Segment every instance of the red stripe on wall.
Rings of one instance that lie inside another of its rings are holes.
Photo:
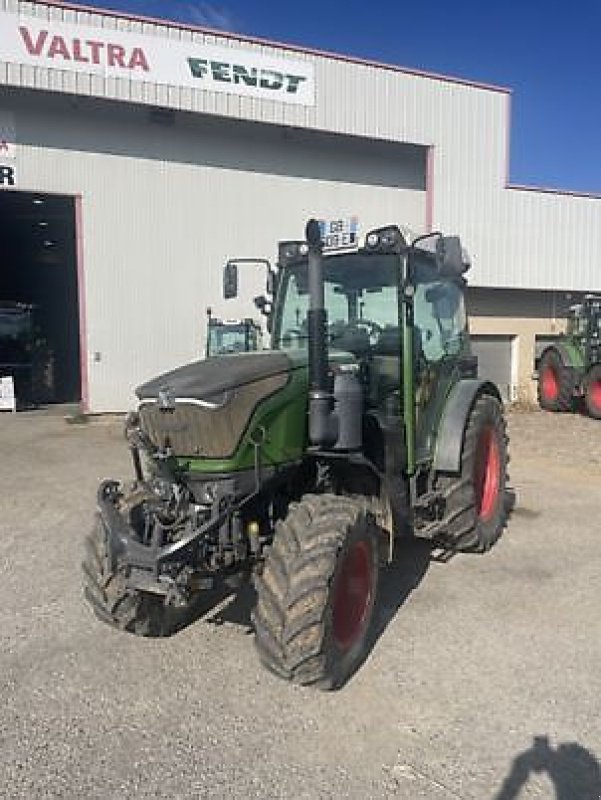
[[[83,413],[87,413],[89,409],[89,385],[87,348],[87,325],[84,262],[83,230],[82,217],[82,198],[79,194],[75,199],[75,233],[76,245],[77,279],[79,322],[80,364],[80,381],[81,395],[80,408]]]

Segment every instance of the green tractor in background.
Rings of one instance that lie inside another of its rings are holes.
[[[207,325],[205,354],[207,358],[214,356],[234,353],[251,352],[261,349],[262,335],[261,327],[251,318],[235,319],[221,319],[213,316],[210,306],[207,310]]]
[[[583,396],[587,411],[592,418],[601,419],[601,296],[587,295],[582,303],[572,306],[569,311],[566,334],[550,344],[542,353],[538,362],[537,378],[539,404],[543,409],[556,412],[573,410],[575,397]]]
[[[453,551],[487,551],[498,538],[506,522],[507,436],[499,390],[477,376],[477,362],[471,353],[464,298],[468,265],[458,237],[429,236],[411,240],[395,225],[371,231],[353,250],[324,254],[321,224],[311,219],[304,240],[279,243],[277,271],[268,267],[267,296],[254,301],[267,316],[272,350],[215,357],[176,369],[137,388],[139,407],[125,422],[135,475],[133,487],[109,479],[98,488],[96,524],[86,541],[85,593],[99,619],[139,635],[166,635],[177,629],[177,619],[207,590],[236,586],[253,575],[257,601],[252,614],[257,652],[265,666],[285,679],[326,689],[341,687],[366,656],[382,566],[392,559],[397,538],[410,533]],[[239,261],[226,264],[223,295],[237,295]]]

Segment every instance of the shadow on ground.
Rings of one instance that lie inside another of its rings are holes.
[[[534,736],[532,746],[514,759],[511,769],[498,793],[494,795],[493,800],[517,800],[532,774],[546,774],[553,784],[557,800],[599,800],[601,796],[601,768],[599,762],[594,754],[577,743],[561,743],[556,747],[551,746],[548,736]]]
[[[413,591],[421,582],[431,561],[432,549],[431,542],[408,539],[397,544],[394,561],[382,568],[380,574],[377,601],[364,655],[359,668],[370,655],[384,631]],[[236,592],[225,589],[208,593],[200,598],[193,609],[190,609],[177,627],[178,630],[200,621],[218,626],[226,623],[238,625],[249,635],[253,632],[251,613],[256,601],[256,594],[251,581],[245,581]]]
[[[432,542],[408,537],[400,539],[395,545],[394,560],[380,571],[377,601],[363,657],[355,672],[359,670],[368,658],[391,621],[423,579],[432,561],[445,562],[454,556],[455,552],[435,547]],[[185,616],[176,627],[178,631],[200,620],[217,626],[227,623],[238,625],[249,635],[254,631],[250,617],[256,601],[256,593],[250,580],[245,580],[236,591],[225,588],[201,595],[193,607],[185,612]],[[508,519],[514,511],[517,499],[514,489],[507,489],[505,501]]]

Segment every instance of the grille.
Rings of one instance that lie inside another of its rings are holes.
[[[139,410],[141,425],[154,444],[161,447],[170,447],[175,456],[186,457],[228,458],[233,454],[259,402],[282,388],[287,382],[288,374],[279,374],[231,390],[225,403],[212,407],[195,399],[175,398],[175,409],[169,411],[161,410],[156,401],[142,401]]]

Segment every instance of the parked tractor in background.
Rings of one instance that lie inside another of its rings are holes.
[[[175,369],[138,388],[139,408],[125,422],[135,476],[133,487],[110,479],[99,486],[96,523],[86,542],[85,593],[99,619],[139,635],[165,635],[176,629],[178,609],[185,611],[209,588],[234,586],[253,573],[258,597],[252,614],[257,652],[265,666],[285,679],[326,689],[341,687],[366,656],[382,566],[393,557],[396,539],[410,532],[452,551],[487,551],[500,535],[506,520],[507,437],[499,390],[491,383],[477,378],[477,361],[471,354],[464,299],[468,263],[458,238],[437,234],[412,240],[395,225],[373,230],[349,251],[324,254],[320,224],[309,220],[304,240],[280,242],[276,272],[268,266],[267,296],[254,301],[266,314],[272,350],[219,356]],[[237,296],[239,262],[228,262],[224,274],[224,297]]]
[[[566,334],[547,346],[540,356],[537,373],[539,405],[547,411],[571,411],[574,407],[574,402],[577,397],[583,397],[588,414],[595,419],[601,419],[601,296],[588,295],[583,302],[571,307],[568,317]]]
[[[18,302],[0,301],[0,377],[12,376],[16,400],[20,408],[26,408],[52,399],[53,379],[51,354],[39,332],[35,317],[35,309],[34,305]]]
[[[218,355],[255,351],[261,349],[262,333],[261,328],[252,318],[236,319],[222,319],[212,316],[212,309],[207,307],[207,325],[205,354],[207,358]]]

